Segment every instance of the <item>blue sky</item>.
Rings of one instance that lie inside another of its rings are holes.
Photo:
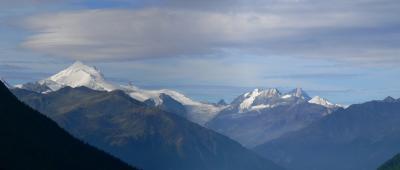
[[[132,82],[138,86],[146,88],[172,88],[198,100],[213,101],[223,98],[229,101],[233,98],[253,88],[266,88],[275,87],[285,91],[297,87],[302,87],[312,95],[319,95],[337,103],[348,104],[383,98],[387,96],[400,97],[400,18],[400,2],[396,0],[357,0],[353,1],[341,0],[332,1],[316,0],[223,0],[219,1],[157,0],[144,1],[110,0],[67,1],[63,0],[8,0],[0,2],[0,76],[14,84],[42,79],[66,67],[76,59],[100,68],[109,80],[118,83]]]

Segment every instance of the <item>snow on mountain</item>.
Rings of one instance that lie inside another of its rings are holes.
[[[307,100],[309,100],[312,98],[310,97],[309,97],[307,93],[301,88],[297,88],[287,93],[283,96],[282,97],[282,98],[286,98],[295,97]]]
[[[58,90],[66,86],[75,87],[84,86],[96,90],[105,91],[122,90],[133,98],[143,102],[151,99],[156,107],[163,103],[161,96],[163,94],[170,96],[173,99],[185,106],[188,113],[186,114],[188,119],[201,125],[203,125],[207,122],[215,117],[222,110],[228,108],[233,108],[239,112],[237,113],[245,113],[249,111],[255,111],[273,108],[277,106],[290,104],[299,100],[304,100],[317,103],[327,107],[332,107],[337,106],[328,102],[318,101],[315,99],[311,99],[300,87],[282,95],[278,89],[272,88],[263,90],[259,89],[255,89],[238,97],[229,105],[219,105],[195,101],[176,91],[167,89],[155,90],[146,90],[132,85],[126,86],[114,85],[106,81],[101,72],[97,68],[85,65],[81,62],[77,61],[66,69],[46,79],[33,83],[29,83],[15,86],[15,87],[28,89],[39,92],[45,93]]]
[[[280,97],[283,99],[285,99],[293,97],[294,96],[290,94],[286,94]]]
[[[273,88],[264,90],[256,89],[255,89],[251,92],[246,93],[238,98],[236,101],[236,102],[240,101],[239,106],[239,113],[241,113],[251,110],[263,108],[272,107],[271,105],[267,105],[262,101],[265,101],[271,98],[278,97],[281,95],[279,91],[277,89]]]
[[[263,90],[257,89],[239,96],[225,109],[224,109],[214,118],[206,124],[206,126],[229,137],[238,141],[243,145],[250,148],[265,142],[276,139],[288,133],[301,129],[331,113],[339,107],[325,100],[318,100],[318,104],[310,103],[315,101],[317,103],[316,97],[312,100],[301,88],[297,88],[286,93],[281,94],[278,89],[272,88]]]
[[[325,107],[330,108],[341,107],[343,107],[337,104],[334,104],[330,102],[326,99],[323,98],[319,96],[316,96],[314,97],[310,100],[307,102],[311,103],[324,106]]]
[[[121,86],[123,90],[133,98],[143,102],[147,100],[152,99],[156,106],[162,104],[163,101],[160,97],[161,94],[165,94],[173,98],[173,99],[186,106],[188,117],[188,119],[201,125],[205,124],[206,122],[210,120],[217,115],[220,111],[227,106],[218,106],[211,104],[199,102],[193,100],[178,92],[171,90],[167,89],[155,90],[149,90],[141,89],[132,85],[128,86]]]
[[[160,94],[165,94],[171,96],[172,98],[185,105],[201,105],[202,103],[194,101],[191,99],[178,92],[171,90],[167,89],[155,90],[149,90],[141,89],[135,86],[131,85],[127,86],[121,86],[123,90],[129,94],[132,97],[138,100],[143,101],[150,99],[154,99],[154,100],[157,105],[161,102],[162,102],[159,98]]]
[[[71,87],[75,87],[84,86],[95,90],[108,91],[116,90],[115,86],[105,81],[104,77],[98,69],[94,67],[88,66],[79,61],[75,62],[75,63],[64,70],[46,79],[37,82],[42,85],[46,85],[48,87],[53,91],[57,91],[57,90],[67,86]]]
[[[259,89],[255,89],[240,96],[235,99],[232,103],[230,107],[237,109],[238,113],[245,113],[251,111],[255,111],[265,109],[269,109],[273,108],[277,106],[286,105],[296,104],[298,102],[308,102],[306,101],[316,102],[313,104],[318,104],[329,108],[340,107],[340,105],[334,104],[323,100],[318,103],[318,98],[312,99],[303,89],[299,88],[294,89],[286,93],[281,94],[278,89],[274,88],[273,88],[263,90]]]
[[[107,82],[101,72],[97,68],[86,65],[79,61],[77,61],[69,67],[50,77],[34,83],[28,83],[21,85],[16,85],[17,88],[22,88],[42,93],[47,93],[52,91],[56,91],[64,87],[77,87],[84,86],[94,90],[106,91],[121,90],[123,91],[135,99],[143,102],[150,99],[154,102],[155,106],[161,105],[163,102],[160,96],[164,94],[169,96],[186,107],[188,119],[202,125],[214,117],[218,112],[227,106],[220,106],[198,102],[193,100],[178,92],[169,89],[153,90],[145,90],[132,85],[126,86],[112,84]]]

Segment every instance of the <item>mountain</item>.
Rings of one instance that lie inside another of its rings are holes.
[[[35,91],[39,92],[43,92],[56,91],[64,87],[77,87],[84,86],[92,89],[97,90],[111,91],[117,88],[113,85],[106,82],[101,72],[97,68],[88,66],[79,61],[78,61],[73,64],[64,70],[50,77],[40,81],[36,83],[32,83],[24,85],[16,86],[18,87]],[[43,86],[42,89],[33,88],[32,86]]]
[[[400,154],[398,154],[392,158],[379,167],[378,170],[400,170]]]
[[[150,106],[154,106],[160,109],[161,110],[171,113],[173,113],[186,118],[187,116],[188,118],[186,107],[181,103],[177,101],[173,98],[168,95],[162,93],[159,95],[159,99],[163,102],[160,102],[158,105],[153,99],[149,99],[145,101],[146,104]]]
[[[185,116],[185,118],[193,122],[203,125],[217,115],[219,111],[226,107],[222,105],[214,105],[195,101],[178,92],[169,89],[153,90],[147,90],[139,88],[131,84],[127,86],[121,85],[117,85],[107,82],[100,70],[95,67],[89,66],[79,61],[77,61],[69,67],[50,77],[36,82],[32,82],[16,86],[16,88],[24,89],[40,93],[47,93],[56,91],[66,87],[71,87],[73,88],[83,86],[95,90],[106,91],[121,90],[123,91],[134,99],[162,109],[168,109],[164,111],[175,111],[172,113],[178,113]],[[165,101],[172,101],[164,99],[168,96],[169,99],[173,99],[173,102],[163,103]],[[170,103],[174,104],[171,106],[167,105]],[[179,108],[174,108],[174,106],[179,106]],[[180,108],[183,104],[184,109]],[[180,110],[179,112],[175,112],[176,110]],[[174,102],[180,103],[178,105]]]
[[[63,170],[78,169],[83,170],[92,169],[115,170],[113,169],[130,170],[134,169],[119,160],[80,141],[74,138],[62,129],[54,122],[21,102],[11,93],[3,83],[0,83],[0,134],[1,138],[0,143],[0,169],[14,170],[29,169],[52,169]]]
[[[340,109],[300,130],[283,136],[275,140],[270,141],[255,148],[254,150],[265,157],[272,160],[288,169],[299,170],[310,170],[314,169],[335,170],[339,169],[344,170],[353,170],[357,169],[368,170],[376,169],[381,163],[388,159],[393,155],[400,151],[400,101],[387,98],[391,100],[374,101],[352,105],[345,109]]]
[[[239,96],[226,108],[219,113],[219,114],[206,124],[207,127],[230,137],[245,146],[251,148],[255,146],[277,138],[287,133],[301,129],[313,122],[320,119],[335,110],[339,108],[335,105],[327,107],[324,103],[313,103],[313,100],[301,88],[297,88],[285,94],[280,93],[278,89],[266,89],[265,90],[257,89]]]
[[[224,99],[219,100],[216,104],[218,106],[227,106],[228,105]]]
[[[84,87],[73,88],[66,87],[57,91],[44,94],[21,89],[13,89],[14,93],[22,100],[45,114],[54,120],[62,127],[80,139],[106,151],[126,162],[148,170],[168,169],[173,170],[243,170],[247,169],[258,170],[277,170],[281,168],[268,160],[264,159],[232,140],[228,138],[189,121],[177,115],[159,110],[129,96],[125,91],[119,90],[109,92],[105,91],[97,91]],[[160,98],[174,104],[179,104],[165,94]]]
[[[312,98],[301,88],[297,88],[287,93],[283,96],[283,98],[287,98],[294,97],[300,98],[308,101],[309,100]]]
[[[335,104],[332,103],[328,101],[328,100],[318,96],[316,96],[314,97],[310,100],[307,102],[311,103],[324,106],[324,107],[331,108],[336,108],[341,107],[341,105]]]
[[[186,115],[183,117],[200,125],[203,125],[210,120],[216,116],[222,109],[226,108],[226,106],[220,105],[215,105],[207,103],[198,102],[193,100],[178,92],[171,90],[167,89],[155,90],[145,90],[131,85],[129,86],[121,86],[121,90],[122,90],[133,98],[143,102],[150,103],[154,104],[151,106],[157,107],[161,106],[162,107],[171,109],[174,106],[168,106],[164,103],[162,97],[168,96],[175,101],[179,103],[185,107],[185,113],[179,115]],[[165,111],[170,111],[169,109]]]

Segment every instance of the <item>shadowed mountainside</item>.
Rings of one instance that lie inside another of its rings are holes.
[[[255,148],[254,150],[264,156],[289,169],[298,170],[311,170],[315,169],[334,170],[353,170],[357,169],[368,170],[373,170],[400,150],[400,101],[389,97],[381,101],[374,101],[353,105],[346,109],[341,109],[335,112],[299,131],[284,136],[280,138],[266,143]]]
[[[124,170],[132,170],[134,169],[121,161],[76,139],[63,130],[54,122],[45,116],[19,101],[0,81],[0,169],[9,170],[47,169],[68,170],[74,169],[79,170],[97,169],[100,170],[113,170],[117,169]]]
[[[392,158],[379,167],[378,170],[400,170],[400,154],[398,154]]]

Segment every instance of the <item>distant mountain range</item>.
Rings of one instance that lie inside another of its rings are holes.
[[[267,89],[265,90],[257,89],[239,96],[230,104],[226,104],[225,101],[221,101],[216,104],[198,102],[193,100],[178,92],[169,89],[153,90],[144,90],[132,85],[115,85],[106,81],[103,75],[99,69],[84,64],[78,61],[64,70],[48,78],[36,82],[19,85],[15,87],[45,94],[57,91],[65,87],[78,87],[83,86],[94,90],[107,91],[120,90],[127,94],[134,99],[145,103],[149,106],[158,108],[164,111],[176,114],[200,125],[210,128],[238,141],[245,146],[250,148],[260,144],[279,137],[288,132],[298,130],[319,119],[327,115],[341,106],[330,102],[318,96],[312,98],[307,95],[302,89],[298,88],[290,92],[282,94],[276,89]]]
[[[171,169],[175,170],[194,169],[220,170],[229,169],[237,170],[250,169],[281,169],[280,166],[290,170],[370,170],[375,169],[400,151],[400,100],[389,97],[380,101],[373,101],[346,107],[333,103],[319,96],[311,97],[299,87],[283,94],[277,89],[256,89],[240,95],[228,104],[222,100],[217,103],[202,103],[191,99],[178,92],[169,89],[153,90],[144,90],[132,85],[115,85],[106,81],[99,69],[77,62],[66,69],[46,79],[36,82],[17,85],[12,91],[22,100],[54,120],[62,127],[80,139],[106,151],[132,165],[137,165],[145,169]],[[397,156],[379,168],[395,167]],[[238,144],[251,148],[264,159]],[[222,136],[215,131],[227,136]]]
[[[162,98],[168,96],[171,102],[178,102],[184,106],[185,118],[202,125],[211,119],[221,110],[226,106],[198,102],[191,99],[176,91],[167,89],[155,90],[147,90],[141,89],[131,84],[127,85],[115,85],[106,81],[100,70],[95,67],[88,66],[78,61],[69,67],[50,77],[36,82],[32,82],[16,86],[16,87],[33,91],[40,93],[46,93],[53,92],[65,87],[77,87],[84,86],[94,90],[106,91],[121,90],[123,91],[136,100],[150,104],[157,107],[164,105],[159,108],[166,108],[170,109],[174,106],[166,106]]]
[[[256,170],[277,170],[282,169],[275,164],[261,157],[232,140],[228,138],[189,121],[176,114],[165,112],[156,107],[152,107],[141,101],[134,99],[123,90],[107,91],[98,91],[84,87],[64,87],[53,92],[39,93],[23,89],[13,89],[13,91],[22,101],[39,110],[54,120],[62,127],[80,139],[106,151],[128,163],[149,170],[167,169],[172,170],[243,170],[247,169]],[[166,95],[161,95],[162,103],[167,104],[180,105],[175,108],[183,107]]]
[[[278,89],[267,89],[265,90],[257,89],[239,96],[226,108],[222,110],[219,114],[206,124],[206,126],[230,137],[240,142],[245,146],[250,148],[255,146],[277,138],[289,132],[299,130],[329,114],[333,111],[342,107],[338,105],[335,105],[324,99],[317,96],[311,99],[300,87],[287,93],[281,94]]]
[[[381,164],[392,156],[400,151],[400,99],[395,99],[390,96],[385,99],[380,101],[374,101],[352,105],[345,109],[340,109],[302,129],[285,135],[279,138],[258,146],[254,150],[265,157],[270,159],[290,170],[311,170],[315,169],[334,170],[371,170],[375,169]]]
[[[0,84],[0,134],[1,138],[0,143],[0,169],[5,170],[44,169],[71,170],[71,169],[80,170],[96,169],[109,170],[131,170],[135,169],[115,158],[76,139],[60,128],[57,124],[40,113],[32,109],[18,100],[1,81]]]

